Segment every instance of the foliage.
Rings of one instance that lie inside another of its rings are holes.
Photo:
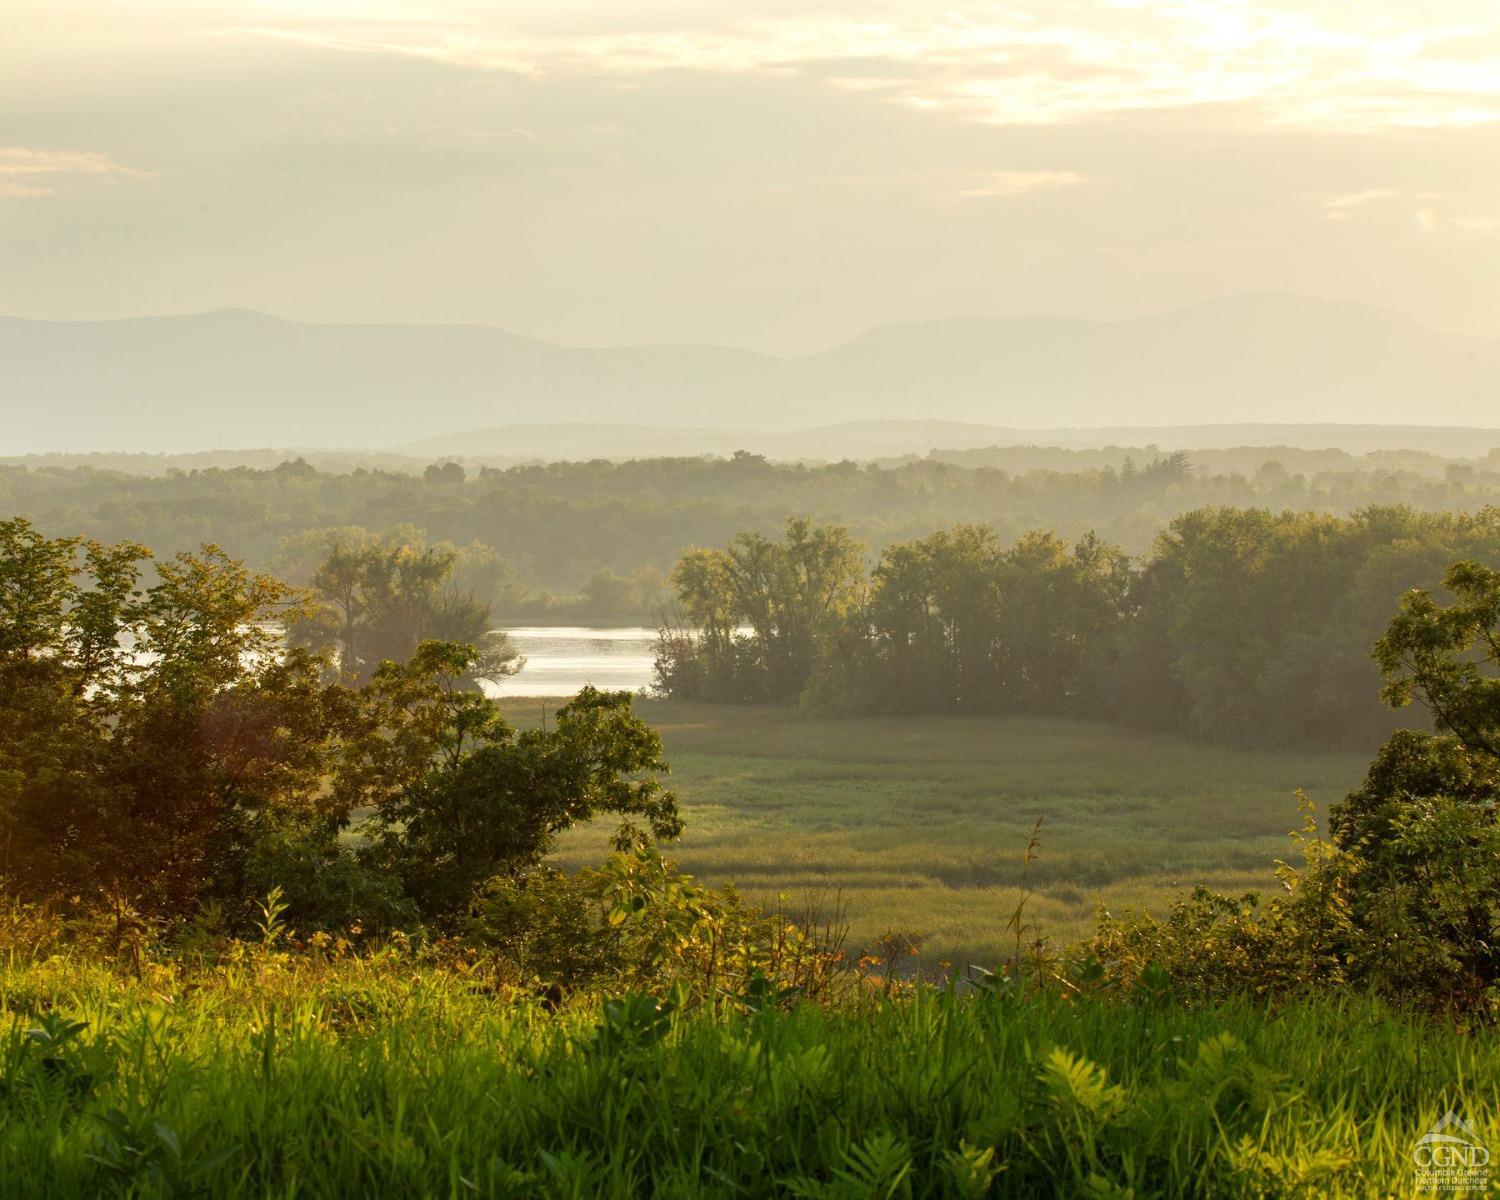
[[[472,679],[497,679],[517,672],[523,663],[504,635],[491,627],[490,606],[453,581],[462,564],[471,574],[484,563],[484,551],[471,548],[462,552],[450,546],[429,547],[409,538],[376,539],[358,529],[333,532],[327,544],[325,557],[311,576],[311,590],[316,601],[288,623],[289,643],[319,651],[332,650],[342,673],[357,682],[370,678],[382,662],[405,662],[423,641],[443,641],[477,647],[467,671]]]
[[[1383,696],[1395,708],[1418,698],[1433,714],[1437,725],[1458,739],[1468,753],[1493,765],[1500,757],[1500,570],[1467,560],[1450,566],[1442,583],[1454,599],[1445,608],[1420,588],[1405,595],[1399,612],[1375,652],[1387,681]]]
[[[293,919],[305,926],[388,928],[416,921],[453,924],[484,879],[534,866],[561,830],[605,812],[644,820],[651,836],[669,838],[681,830],[674,799],[655,778],[666,769],[659,738],[632,713],[629,695],[586,691],[561,711],[554,731],[513,731],[482,695],[464,687],[485,654],[472,646],[423,640],[405,663],[383,662],[362,687],[331,678],[328,662],[298,647],[283,651],[278,621],[303,614],[291,588],[246,569],[213,547],[157,565],[155,585],[139,587],[143,548],[44,538],[23,519],[0,523],[0,885],[20,896],[109,904],[119,935],[142,921],[186,919],[213,909],[234,927],[250,921],[255,900],[273,887],[285,888]]]
[[[1348,875],[1358,865],[1308,830],[1297,836],[1306,861],[1302,872],[1283,863],[1278,870],[1285,890],[1267,900],[1256,892],[1230,898],[1201,885],[1171,903],[1164,918],[1134,909],[1117,918],[1101,909],[1096,932],[1082,945],[1082,963],[1097,965],[1100,981],[1112,986],[1160,993],[1182,1002],[1216,1002],[1243,995],[1278,999],[1359,984],[1386,991],[1401,980],[1369,969],[1349,952],[1361,935],[1350,914],[1345,893]]]
[[[23,520],[0,524],[0,875],[25,893],[106,895],[121,909],[137,907],[156,913],[188,911],[204,900],[244,889],[251,867],[251,845],[262,837],[312,837],[332,816],[319,787],[325,756],[351,714],[346,696],[320,682],[318,662],[297,651],[282,659],[270,623],[287,611],[291,591],[268,577],[252,574],[213,547],[157,565],[157,584],[143,591],[138,585],[143,548],[43,538]]]
[[[434,485],[415,472],[392,469],[318,469],[302,461],[259,467],[214,465],[215,455],[188,457],[177,470],[165,459],[93,456],[77,467],[53,457],[0,468],[0,504],[52,534],[84,528],[103,541],[138,541],[165,555],[213,540],[263,570],[306,585],[313,565],[295,564],[282,542],[312,535],[322,556],[327,531],[359,525],[382,537],[405,525],[459,548],[481,543],[511,567],[511,575],[472,585],[503,621],[589,618],[607,623],[652,623],[663,599],[654,587],[689,546],[721,546],[742,529],[773,536],[791,515],[844,524],[874,551],[957,524],[989,524],[1003,545],[1041,529],[1073,542],[1090,530],[1133,555],[1145,554],[1169,521],[1191,510],[1225,506],[1344,515],[1375,505],[1407,505],[1420,512],[1474,510],[1500,501],[1500,459],[1462,467],[1418,453],[1350,454],[1267,446],[1193,451],[1188,462],[1150,447],[1086,450],[1014,445],[873,463],[774,463],[754,455],[518,464],[504,468],[468,466],[465,480]],[[583,582],[601,571],[630,582],[610,611],[603,590],[583,605]]]
[[[211,467],[148,477],[89,467],[0,467],[0,499],[51,534],[87,529],[95,538],[143,543],[165,556],[209,540],[297,585],[310,585],[331,544],[375,543],[455,556],[442,589],[490,606],[499,623],[658,623],[669,606],[663,579],[692,547],[723,547],[741,533],[772,540],[791,515],[814,527],[841,526],[877,556],[961,525],[988,527],[1001,548],[1045,531],[1074,553],[1092,531],[1109,554],[1132,555],[1123,610],[1106,582],[1081,589],[1088,605],[1063,619],[1050,612],[1058,573],[1032,568],[1013,581],[1009,640],[1043,648],[1043,656],[993,659],[1015,686],[1001,687],[981,672],[983,704],[1030,712],[1086,712],[1233,744],[1323,743],[1373,748],[1394,726],[1374,699],[1376,676],[1366,652],[1384,626],[1392,595],[1436,583],[1445,564],[1464,558],[1493,563],[1500,547],[1493,510],[1500,484],[1491,462],[1452,471],[1420,454],[1352,455],[1268,447],[1162,455],[1153,448],[1071,451],[1042,447],[1000,447],[880,464],[777,464],[755,457],[536,464],[420,475],[365,468],[342,474],[295,462],[271,469]],[[890,649],[846,624],[822,639],[832,649],[813,673],[810,700],[847,710],[944,711],[974,707],[937,659],[896,657],[897,638],[921,631],[895,613]],[[686,650],[701,622],[667,613],[672,694],[749,701],[769,699],[768,665],[749,643],[713,656],[721,672]],[[403,621],[406,632],[368,660],[405,658],[423,636],[472,642],[469,631]],[[311,640],[333,646],[338,621]],[[982,645],[998,608],[973,633]]]
[[[733,888],[711,889],[678,872],[652,845],[638,845],[610,856],[603,864],[571,874],[543,865],[521,876],[496,876],[484,890],[465,929],[468,938],[493,958],[497,970],[508,982],[542,991],[659,987],[675,981],[687,995],[701,999],[720,995],[748,1007],[824,995],[830,989],[842,963],[842,929],[819,925],[809,913],[793,920],[782,910],[763,911],[746,904]]]
[[[847,636],[836,644],[810,694],[819,702],[842,710],[880,708],[898,711],[1024,711],[1042,714],[1107,712],[1106,689],[1125,612],[1129,577],[1125,556],[1088,534],[1073,548],[1050,534],[1032,533],[1003,551],[987,527],[961,526],[912,543],[887,548],[874,572],[868,605],[850,621]]]
[[[682,621],[661,631],[657,673],[659,689],[675,697],[759,702],[796,700],[837,712],[1005,712],[1094,715],[1238,745],[1373,745],[1393,724],[1375,701],[1377,674],[1368,652],[1383,627],[1393,594],[1439,577],[1443,564],[1463,555],[1500,556],[1500,508],[1474,514],[1423,515],[1402,508],[1370,508],[1343,519],[1309,514],[1220,508],[1191,511],[1173,520],[1149,556],[1136,564],[1091,533],[1070,546],[1053,535],[1033,531],[1006,550],[989,527],[963,526],[886,547],[863,592],[853,573],[845,580],[840,622],[829,622],[779,687],[768,686],[777,639],[784,639],[775,574],[735,568],[745,550],[690,550],[673,574]],[[810,534],[835,542],[850,535],[835,526]]]
[[[334,789],[351,809],[358,801],[374,809],[362,827],[370,839],[360,859],[398,877],[426,918],[448,926],[462,917],[477,888],[492,876],[522,872],[541,861],[559,831],[604,813],[643,819],[651,838],[673,838],[682,830],[673,794],[662,789],[657,776],[667,770],[659,736],[632,713],[629,693],[604,693],[588,687],[557,711],[554,729],[518,731],[505,722],[488,699],[458,686],[473,665],[474,649],[426,641],[408,663],[383,663],[367,690],[370,718],[363,733],[347,746]],[[622,837],[635,837],[635,826],[626,824]]]
[[[1495,819],[1500,798],[1500,572],[1468,560],[1452,565],[1443,579],[1451,600],[1444,606],[1422,589],[1409,592],[1375,652],[1386,682],[1383,695],[1394,708],[1419,699],[1437,726],[1434,733],[1403,731],[1393,736],[1379,752],[1359,790],[1350,794],[1334,815],[1336,841],[1363,862],[1350,897],[1359,921],[1380,936],[1365,954],[1419,995],[1444,994],[1457,1006],[1496,1001],[1500,980],[1500,826]]]
[[[1190,995],[1218,997],[1244,989],[1283,994],[1346,984],[1372,989],[1398,1001],[1493,1016],[1500,1007],[1500,768],[1500,681],[1494,673],[1500,664],[1500,574],[1470,561],[1451,566],[1444,579],[1452,601],[1445,606],[1420,589],[1409,593],[1374,653],[1387,680],[1383,695],[1396,707],[1418,698],[1434,715],[1437,732],[1398,731],[1379,751],[1361,786],[1334,809],[1332,841],[1320,839],[1310,816],[1301,836],[1304,869],[1281,868],[1285,893],[1265,903],[1252,894],[1237,902],[1200,888],[1161,921],[1140,914],[1102,921],[1091,950],[1128,975],[1153,963]]]
[[[1415,1015],[1416,1004],[1480,1025],[1495,1016],[1496,637],[1500,576],[1472,562],[1448,570],[1448,603],[1412,593],[1376,650],[1392,703],[1418,698],[1435,713],[1436,732],[1393,736],[1322,839],[1309,815],[1279,897],[1233,901],[1201,888],[1162,918],[1104,915],[1092,940],[1065,953],[1023,938],[1037,844],[1026,847],[1009,969],[923,983],[865,955],[849,971],[813,921],[760,911],[677,872],[650,843],[681,828],[657,737],[619,696],[585,690],[548,729],[513,730],[490,701],[462,686],[478,651],[428,640],[359,689],[326,679],[325,663],[299,650],[280,655],[263,616],[291,594],[212,551],[164,565],[154,588],[136,588],[139,550],[46,541],[22,522],[0,524],[0,654],[6,721],[0,729],[8,885],[45,898],[69,869],[110,879],[113,909],[62,920],[41,906],[0,907],[0,1012],[11,1019],[0,1045],[0,1175],[13,1195],[347,1194],[948,1196],[1383,1195],[1411,1189],[1411,1144],[1449,1109],[1486,1125],[1500,1118],[1494,1041]],[[298,846],[462,937],[412,942],[398,930],[362,946],[304,923],[317,906],[278,881],[252,909],[253,940],[224,936],[225,900],[245,904],[256,863],[294,864]],[[198,798],[170,863],[115,836],[151,873],[151,892],[128,895],[86,837],[47,857],[46,801],[93,803],[92,815],[115,821],[142,781]],[[604,811],[626,817],[609,861],[571,876],[538,865],[559,831]],[[1069,557],[1037,543],[1023,557],[1072,579]],[[371,838],[356,850],[338,842],[363,810]],[[490,1104],[506,1121],[474,1120]]]
[[[857,606],[862,588],[861,549],[844,528],[812,526],[805,518],[790,518],[779,543],[754,533],[740,533],[722,550],[691,550],[671,574],[677,600],[697,636],[685,649],[696,662],[693,673],[671,653],[682,644],[663,638],[662,649],[668,655],[658,665],[658,676],[665,689],[711,700],[763,699],[778,702],[794,699],[803,691],[841,621]]]

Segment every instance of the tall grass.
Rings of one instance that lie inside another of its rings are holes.
[[[332,1197],[941,1196],[1384,1196],[1412,1191],[1414,1141],[1451,1107],[1483,1133],[1500,1135],[1500,1042],[1363,1001],[1329,996],[1269,1010],[1238,1003],[1187,1010],[1159,997],[1073,999],[918,988],[821,1007],[748,995],[690,1009],[643,996],[574,999],[555,1013],[532,1001],[495,994],[479,970],[433,965],[395,947],[362,959],[279,954],[250,946],[237,960],[199,969],[148,961],[139,980],[82,955],[13,953],[0,973],[0,1194],[10,1199],[116,1195]]]

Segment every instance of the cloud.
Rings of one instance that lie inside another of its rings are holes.
[[[88,152],[46,150],[18,146],[0,147],[0,198],[12,199],[52,196],[83,179],[108,180],[150,174],[144,171],[119,164],[106,155]]]
[[[1384,209],[1386,201],[1410,200],[1415,194],[1387,188],[1373,188],[1351,193],[1338,195],[1324,200],[1321,205],[1324,218],[1329,221],[1345,222],[1350,220],[1363,210],[1373,206]],[[1422,199],[1432,198],[1432,193],[1419,193]]]
[[[1428,190],[1402,190],[1387,188],[1373,188],[1326,199],[1322,203],[1323,216],[1328,220],[1342,222],[1349,221],[1367,210],[1388,225],[1394,220],[1405,221],[1416,233],[1426,236],[1449,230],[1471,236],[1489,236],[1500,233],[1500,218],[1476,215],[1449,215],[1453,209],[1472,203],[1472,199]]]
[[[1383,188],[1377,188],[1335,197],[1324,202],[1323,209],[1331,211],[1341,211],[1360,206],[1376,201],[1399,196],[1403,193]]]
[[[1006,9],[977,0],[186,0],[124,6],[116,0],[5,0],[0,27],[20,12],[22,36],[0,37],[0,145],[35,148],[0,174],[0,310],[78,317],[244,305],[318,319],[481,321],[576,344],[709,340],[803,353],[881,322],[979,314],[1131,315],[1223,292],[1273,290],[1360,296],[1447,327],[1500,332],[1500,120],[1500,7],[1491,0],[1152,0],[1010,0]],[[1431,210],[1433,234],[1419,240],[1414,213]],[[159,179],[133,179],[125,165],[152,168]]]
[[[1459,126],[1500,121],[1500,15],[1454,8],[1455,0],[1438,0],[1404,16],[1379,18],[1362,5],[1248,3],[1243,0],[1097,0],[1065,6],[1046,0],[871,3],[861,13],[833,8],[752,5],[728,15],[707,4],[654,27],[622,28],[580,16],[560,27],[525,26],[526,5],[505,25],[452,1],[384,13],[379,22],[314,17],[246,27],[246,31],[346,52],[402,55],[533,78],[597,75],[627,76],[668,70],[811,75],[833,88],[866,92],[960,118],[997,124],[1050,124],[1117,112],[1254,102],[1270,124],[1348,129]],[[1456,16],[1443,22],[1445,4]]]
[[[1087,181],[1087,176],[1071,171],[999,171],[990,173],[986,182],[977,186],[960,190],[958,196],[970,198],[989,198],[1017,196],[1042,189],[1081,184]]]

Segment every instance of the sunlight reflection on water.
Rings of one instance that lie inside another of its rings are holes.
[[[587,683],[603,690],[636,690],[650,686],[657,631],[643,627],[528,627],[507,630],[511,642],[528,661],[520,673],[484,690],[491,695],[524,696],[571,696]]]

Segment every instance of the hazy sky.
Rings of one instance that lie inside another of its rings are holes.
[[[1454,330],[1500,335],[1500,5],[1494,0],[1175,0],[948,1],[550,0],[493,4],[466,0],[4,0],[0,5],[0,313],[87,319],[244,306],[311,320],[477,321],[563,342],[713,341],[789,353],[821,348],[881,322],[964,315],[1130,316],[1231,292],[1272,290],[1364,299]]]

